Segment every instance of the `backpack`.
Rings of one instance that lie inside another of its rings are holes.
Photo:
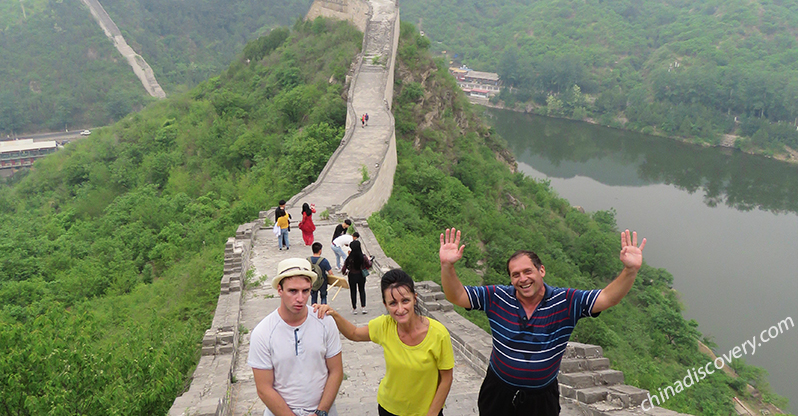
[[[312,257],[308,257],[307,259],[309,263],[310,262],[314,272],[317,274],[317,278],[314,282],[312,286],[312,291],[317,291],[321,289],[323,283],[327,280],[324,278],[325,274],[320,266],[320,262],[322,259],[322,257],[318,257],[316,262],[311,261]]]

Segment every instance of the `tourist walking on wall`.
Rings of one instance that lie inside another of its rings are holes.
[[[454,265],[463,256],[464,246],[460,246],[461,233],[453,228],[440,235],[441,283],[447,300],[466,309],[477,309],[485,312],[489,320],[493,339],[493,347],[486,375],[477,398],[480,416],[535,415],[558,415],[560,411],[557,375],[567,342],[578,320],[584,317],[596,317],[600,312],[618,304],[631,288],[642,264],[642,251],[646,243],[646,239],[637,247],[637,233],[622,232],[620,258],[625,269],[602,290],[580,290],[547,286],[544,282],[545,268],[535,252],[520,250],[511,255],[506,263],[511,285],[464,286],[457,277]]]
[[[343,372],[340,337],[334,321],[329,317],[320,317],[313,313],[307,303],[313,282],[317,277],[306,259],[291,258],[278,263],[278,275],[272,280],[272,285],[277,291],[280,301],[278,308],[262,320],[251,333],[248,365],[252,368],[258,396],[267,407],[263,416],[284,415],[309,415],[332,416],[337,415],[334,402],[343,379]]]
[[[315,282],[311,290],[311,304],[327,304],[328,275],[333,277],[332,268],[327,259],[321,256],[323,245],[318,242],[312,243],[312,251],[313,255],[308,259],[317,275],[321,278]]]
[[[366,277],[363,272],[372,267],[371,260],[363,254],[360,241],[354,240],[349,245],[351,250],[343,265],[341,272],[348,276],[348,280],[350,288],[350,292],[351,302],[353,310],[353,314],[357,314],[357,294],[360,293],[361,314],[366,314],[366,300],[365,285]]]
[[[365,127],[365,114],[361,116],[361,119],[362,127]]]
[[[275,218],[279,218],[284,213],[288,215],[288,220],[292,219],[292,216],[288,213],[287,212],[285,208],[286,204],[286,200],[281,200],[278,202],[278,206],[275,210]],[[289,224],[289,232],[290,230],[290,222]]]
[[[278,244],[279,250],[282,250],[284,246],[288,251],[289,247],[289,240],[288,235],[290,230],[289,225],[289,216],[284,210],[281,216],[277,220],[277,224],[280,228],[280,233],[278,236]]]
[[[365,113],[364,118],[366,127],[367,126],[368,126],[369,117],[368,113]]]
[[[304,203],[302,207],[302,218],[298,226],[298,227],[302,232],[303,239],[306,245],[309,246],[313,244],[314,240],[314,236],[313,234],[316,228],[315,224],[313,222],[312,215],[316,212],[315,205],[309,205],[308,203]]]
[[[344,222],[336,226],[331,241],[332,241],[331,248],[336,256],[336,267],[339,271],[342,266],[342,260],[346,258],[347,254],[343,250],[342,248],[336,246],[334,242],[340,235],[345,234],[347,230],[352,224],[351,220],[347,219]]]
[[[369,321],[367,326],[357,327],[327,305],[312,305],[319,317],[332,316],[341,334],[351,341],[371,341],[383,347],[386,370],[378,389],[378,415],[383,416],[426,416],[443,415],[442,409],[452,384],[454,360],[450,334],[442,324],[435,320],[421,315],[412,278],[399,268],[386,272],[381,281],[382,299],[388,313]]]

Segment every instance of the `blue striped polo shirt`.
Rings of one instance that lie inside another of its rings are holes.
[[[555,379],[559,371],[560,363],[568,341],[577,321],[584,316],[594,317],[600,315],[590,313],[601,290],[581,290],[553,287],[545,284],[545,295],[528,321],[522,306],[516,297],[516,290],[514,286],[495,285],[487,286],[465,286],[473,309],[485,311],[492,331],[493,347],[490,359],[490,366],[498,377],[506,383],[519,388],[534,389],[545,387]]]

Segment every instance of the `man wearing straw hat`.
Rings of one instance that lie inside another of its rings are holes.
[[[278,263],[278,274],[272,281],[272,286],[278,291],[280,306],[256,326],[251,335],[248,364],[252,367],[258,395],[267,407],[264,416],[307,416],[311,415],[332,416],[337,414],[333,403],[343,378],[343,372],[340,336],[334,321],[329,315],[320,320],[307,304],[313,282],[318,277],[306,259],[290,258]]]

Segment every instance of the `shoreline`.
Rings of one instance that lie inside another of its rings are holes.
[[[579,119],[575,119],[564,117],[557,117],[545,115],[540,115],[541,117],[546,117],[563,119],[586,123],[613,129],[644,134],[649,136],[665,138],[700,147],[709,147],[736,150],[747,154],[776,160],[793,165],[798,165],[798,151],[785,145],[786,154],[779,154],[771,156],[762,153],[749,150],[744,150],[733,145],[741,136],[728,134],[724,134],[720,144],[716,145],[697,143],[681,137],[658,134],[644,133],[629,129],[613,127],[604,125],[591,118]],[[500,104],[495,104],[486,99],[478,97],[468,97],[470,104],[479,105],[485,107],[511,111],[519,113],[539,115],[525,109],[512,108],[508,108]]]

